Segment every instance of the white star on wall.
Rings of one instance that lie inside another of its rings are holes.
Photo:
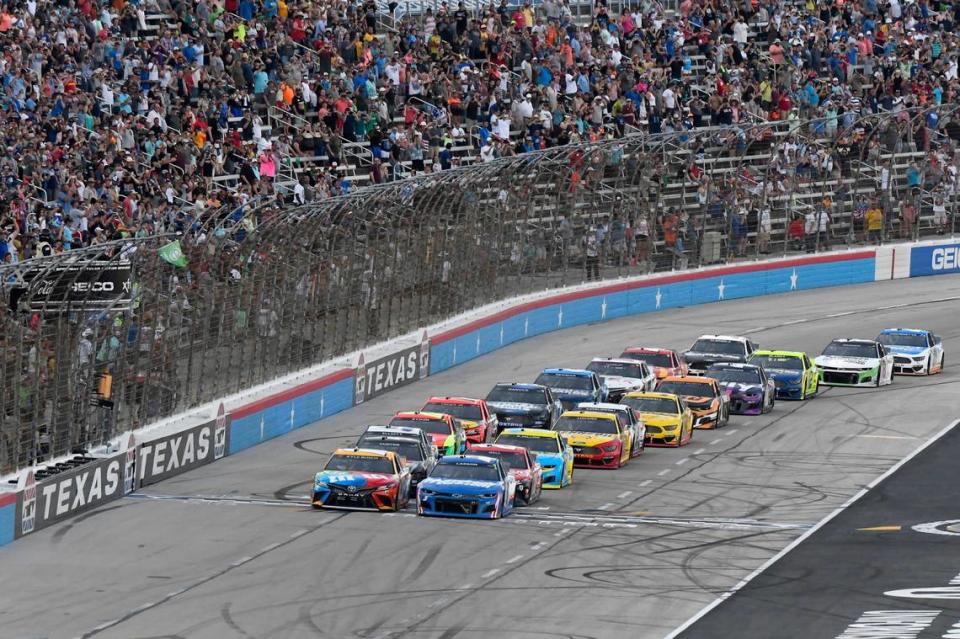
[[[796,269],[794,269],[790,277],[790,290],[797,290],[798,275]]]
[[[662,289],[658,288],[655,296],[656,308],[659,309],[661,308],[661,303],[662,297],[661,290]]]
[[[724,300],[724,293],[726,286],[722,278],[718,286],[719,297],[717,298],[720,300]]]
[[[607,302],[605,296],[602,301],[601,308],[601,319],[605,319],[606,318],[607,310]]]
[[[563,317],[563,313],[562,306],[560,306],[558,312],[558,328],[562,326]]]

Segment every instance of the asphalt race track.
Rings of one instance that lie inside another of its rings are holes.
[[[360,407],[35,534],[0,551],[0,637],[211,638],[401,637],[443,639],[499,636],[519,639],[632,637],[664,637],[957,417],[960,375],[960,278],[946,276],[812,291],[674,310],[555,333],[528,340],[369,402]],[[830,389],[809,402],[779,402],[771,415],[733,418],[721,431],[696,431],[691,445],[681,449],[650,449],[619,472],[577,469],[572,487],[546,493],[542,502],[495,523],[416,518],[411,512],[390,515],[312,511],[304,501],[313,476],[333,448],[352,443],[364,424],[382,421],[396,410],[419,408],[430,393],[484,396],[495,381],[529,381],[546,365],[584,366],[592,356],[618,354],[623,347],[642,344],[686,348],[700,333],[750,334],[762,347],[806,350],[815,356],[835,336],[872,337],[884,326],[932,328],[945,339],[947,369],[933,378],[897,378],[893,386],[879,389]]]

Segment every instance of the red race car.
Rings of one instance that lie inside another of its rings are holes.
[[[517,489],[516,496],[524,505],[529,505],[535,502],[540,498],[542,491],[542,470],[534,455],[530,453],[528,449],[518,446],[499,444],[471,444],[469,449],[471,453],[482,456],[498,458],[516,480]]]
[[[498,419],[489,409],[484,400],[461,397],[430,397],[421,411],[425,412],[440,413],[448,414],[459,420],[464,429],[467,441],[471,443],[482,443],[493,437],[497,431]]]
[[[632,359],[643,361],[652,369],[658,380],[670,376],[681,377],[687,375],[688,367],[680,355],[675,350],[653,347],[629,347],[622,353],[621,358]]]

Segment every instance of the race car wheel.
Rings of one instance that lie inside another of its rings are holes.
[[[878,371],[876,377],[874,386],[878,388],[880,387],[881,383],[881,375],[879,371],[878,369]]]

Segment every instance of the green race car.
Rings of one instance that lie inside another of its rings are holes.
[[[774,378],[776,399],[785,399],[802,400],[815,396],[819,388],[819,376],[817,368],[807,354],[802,352],[771,350],[757,350],[751,356],[748,362],[761,365],[770,377]]]

